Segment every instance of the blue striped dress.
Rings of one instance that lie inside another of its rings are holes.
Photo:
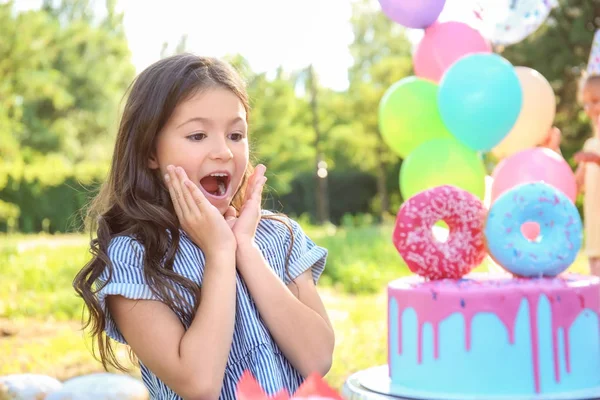
[[[299,373],[289,362],[273,339],[264,323],[244,281],[238,273],[236,280],[236,311],[232,345],[226,366],[220,399],[235,399],[236,384],[245,370],[249,370],[266,392],[272,394],[284,389],[293,394],[303,379]],[[304,232],[296,221],[289,219],[289,224],[293,227],[294,240],[287,273],[285,269],[285,262],[291,240],[289,229],[281,222],[263,218],[259,223],[255,238],[256,243],[270,266],[280,278],[287,284],[311,267],[313,279],[317,282],[324,269],[328,250],[316,245]],[[126,345],[126,341],[120,332],[105,305],[106,295],[120,295],[132,299],[156,299],[146,283],[142,272],[143,264],[143,246],[128,236],[119,236],[112,239],[109,245],[108,254],[114,266],[112,280],[98,294],[98,299],[106,315],[106,332],[109,337]],[[182,230],[180,245],[174,260],[174,271],[201,285],[204,269],[204,254]],[[140,361],[141,375],[152,399],[169,400],[181,399]],[[100,278],[98,284],[104,283],[108,276],[108,268]],[[191,298],[182,292],[191,303]],[[270,214],[267,210],[262,214]]]

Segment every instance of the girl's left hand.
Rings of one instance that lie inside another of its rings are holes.
[[[242,208],[238,217],[234,219],[229,209],[225,214],[225,218],[232,229],[238,245],[243,244],[252,244],[261,214],[261,208],[262,192],[267,179],[264,175],[267,168],[260,163],[255,169],[252,175],[249,179]]]
[[[582,152],[577,152],[574,156],[574,161],[577,163],[592,163],[599,164],[600,166],[600,156],[593,152],[580,151]]]

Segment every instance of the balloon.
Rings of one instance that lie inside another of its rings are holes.
[[[485,177],[485,189],[483,201],[486,208],[489,208],[491,204],[491,190],[493,182],[493,178],[491,176],[487,175]]]
[[[480,20],[480,29],[484,35],[491,40],[494,44],[503,45],[510,45],[521,41],[539,28],[544,22],[552,10],[557,4],[557,0],[477,0],[476,3],[475,11]]]
[[[473,194],[483,200],[485,193],[485,178],[486,172],[483,162],[477,153],[452,138],[432,139],[422,144],[409,154],[402,164],[400,172],[400,186],[402,197],[407,199],[424,190],[443,185],[454,185]]]
[[[520,113],[522,102],[522,92],[519,80],[512,65],[508,61],[496,54],[471,54],[460,59],[447,70],[440,83],[438,97],[439,108],[443,121],[448,129],[455,137],[473,150],[489,151],[499,143],[509,132],[513,127]]]
[[[405,78],[390,86],[380,101],[379,110],[379,127],[383,139],[392,150],[402,158],[406,158],[411,151],[421,144],[431,139],[444,137],[448,138],[452,137],[442,122],[437,105],[437,84],[414,76]]]
[[[413,56],[414,68],[417,76],[429,79],[436,82],[440,80],[444,72],[455,62],[460,58],[468,54],[475,53],[491,53],[491,45],[483,38],[479,32],[465,23],[452,21],[451,22],[437,23],[427,29],[424,36],[417,46]]]
[[[519,79],[523,94],[523,103],[521,111],[515,125],[509,133],[491,152],[500,159],[504,158],[517,152],[529,148],[534,147],[540,143],[546,138],[554,120],[556,109],[556,102],[554,93],[552,88],[546,79],[538,72],[530,68],[520,66],[514,68]]]
[[[560,190],[575,203],[577,193],[575,176],[571,168],[564,158],[550,149],[538,147],[538,148],[527,149],[516,153],[497,164],[492,174],[494,180],[492,184],[492,204],[503,193],[520,184],[534,182],[542,181]]]
[[[426,28],[434,23],[444,8],[445,0],[379,0],[383,12],[392,20],[408,28],[422,29]]]

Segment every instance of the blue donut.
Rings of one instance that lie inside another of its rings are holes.
[[[577,208],[569,198],[559,190],[542,182],[520,184],[499,196],[492,205],[488,213],[484,232],[490,256],[506,270],[516,275],[526,277],[556,276],[568,268],[574,261],[582,245],[582,222]],[[540,228],[540,234],[537,240],[530,241],[521,232],[521,226],[528,221],[537,223]]]

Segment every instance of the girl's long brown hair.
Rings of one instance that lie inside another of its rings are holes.
[[[198,92],[213,87],[220,87],[233,91],[244,105],[248,117],[250,109],[244,82],[230,65],[217,59],[200,57],[190,54],[181,54],[160,60],[143,71],[131,85],[118,130],[112,162],[107,178],[88,207],[86,219],[91,236],[90,249],[92,258],[75,277],[73,286],[78,295],[83,298],[89,314],[84,323],[84,329],[90,327],[94,346],[105,369],[111,366],[123,371],[127,370],[118,360],[111,341],[104,331],[106,323],[105,314],[95,294],[101,289],[95,285],[105,269],[109,269],[109,278],[105,285],[112,279],[112,264],[107,254],[110,241],[116,236],[128,235],[144,246],[143,271],[146,282],[154,294],[180,317],[187,327],[191,323],[199,301],[199,285],[173,271],[173,264],[180,239],[179,222],[173,209],[169,194],[163,184],[158,172],[148,167],[148,161],[154,152],[157,137],[178,104]],[[233,199],[232,204],[237,210],[241,209],[248,178],[254,169],[249,162],[240,187]],[[195,304],[189,304],[176,288],[182,289],[193,297]],[[288,253],[288,260],[293,243],[293,237]],[[271,219],[284,220],[275,215]],[[291,233],[291,227],[286,223]]]

